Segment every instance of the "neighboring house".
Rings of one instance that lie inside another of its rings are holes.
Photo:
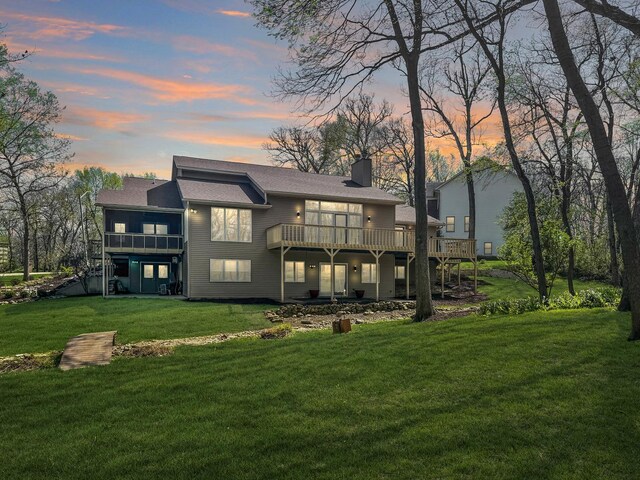
[[[0,268],[4,267],[8,264],[9,260],[9,241],[7,237],[0,237]]]
[[[473,173],[476,202],[476,231],[475,231],[477,255],[484,257],[496,257],[499,247],[504,243],[503,230],[499,223],[499,218],[502,214],[504,209],[510,202],[515,192],[522,192],[521,184],[515,173],[503,169],[485,168],[477,170]],[[437,217],[444,223],[444,227],[439,232],[445,238],[461,238],[468,237],[469,223],[468,194],[465,175],[461,172],[448,180],[438,184],[431,183],[427,184],[427,191],[429,206],[429,213]]]
[[[131,293],[181,292],[189,298],[219,299],[266,298],[280,301],[317,295],[328,298],[355,296],[355,291],[363,291],[366,298],[390,298],[396,296],[397,266],[404,266],[405,286],[408,279],[406,266],[413,259],[415,212],[395,196],[371,186],[371,161],[365,158],[353,163],[350,177],[313,174],[286,168],[174,156],[171,181],[126,177],[122,190],[102,190],[96,203],[104,209],[104,294],[115,279]],[[432,218],[429,232],[436,242],[438,220]]]

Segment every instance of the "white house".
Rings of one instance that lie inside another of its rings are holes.
[[[493,257],[497,255],[497,249],[504,243],[503,232],[498,220],[504,209],[510,202],[515,192],[522,192],[522,186],[515,173],[508,170],[498,170],[487,168],[473,173],[476,202],[476,228],[477,256]],[[459,238],[468,236],[469,223],[468,194],[465,175],[461,172],[445,182],[438,184],[428,184],[427,193],[429,197],[430,213],[438,218],[445,224],[440,230],[442,237]]]

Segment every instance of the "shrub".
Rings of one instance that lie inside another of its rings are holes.
[[[292,332],[292,328],[291,324],[287,323],[284,323],[268,329],[266,329],[260,332],[260,337],[263,339],[267,339],[282,338],[286,336]]]
[[[510,314],[515,315],[538,310],[553,310],[566,309],[589,308],[616,307],[620,300],[620,290],[613,287],[603,287],[603,288],[580,290],[573,296],[566,292],[550,299],[546,303],[540,302],[536,297],[529,297],[522,299],[506,299],[487,302],[480,305],[478,313],[485,316],[497,314]]]
[[[11,299],[14,295],[14,293],[12,289],[6,289],[3,291],[3,295],[5,299]]]
[[[22,279],[18,278],[10,278],[12,279],[10,281],[11,285],[15,286],[19,285],[22,281]]]

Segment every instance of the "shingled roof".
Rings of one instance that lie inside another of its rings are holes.
[[[98,192],[96,204],[104,206],[110,206],[158,208],[182,209],[183,205],[175,181],[171,181],[158,179],[150,179],[134,177],[124,177],[123,182],[123,188],[119,190],[111,190],[105,189]]]
[[[292,195],[318,198],[339,199],[368,202],[395,204],[402,203],[398,198],[375,187],[363,187],[353,182],[350,177],[302,172],[294,169],[263,165],[222,161],[182,156],[174,156],[174,181],[176,177],[176,169],[190,170],[224,173],[233,173],[246,175],[261,189],[268,194]]]
[[[395,209],[396,220],[396,224],[405,224],[414,225],[416,222],[416,213],[415,208],[407,205],[397,205]],[[428,221],[429,225],[441,226],[445,224],[441,221],[431,216],[428,216]]]
[[[256,190],[249,183],[235,183],[215,181],[194,180],[179,178],[177,182],[180,193],[182,197],[185,201],[201,201],[214,203],[252,205],[261,205],[265,203],[264,200]]]

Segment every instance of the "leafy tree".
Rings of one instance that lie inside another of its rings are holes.
[[[65,176],[62,166],[72,156],[69,152],[69,140],[58,137],[52,127],[59,119],[62,110],[55,95],[50,92],[43,92],[35,82],[29,80],[8,66],[0,79],[0,185],[6,205],[16,210],[21,219],[23,242],[22,262],[24,279],[28,279],[30,263],[31,219],[43,193],[60,183]]]
[[[528,217],[526,200],[523,194],[519,192],[514,195],[511,202],[505,209],[501,218],[501,223],[505,233],[505,241],[499,250],[499,256],[506,261],[507,269],[534,289],[537,289],[537,279]],[[545,271],[547,289],[545,297],[549,298],[556,278],[562,272],[566,272],[570,251],[575,247],[575,241],[565,232],[559,212],[559,206],[556,198],[550,197],[546,199],[540,199],[537,203],[540,234]]]

